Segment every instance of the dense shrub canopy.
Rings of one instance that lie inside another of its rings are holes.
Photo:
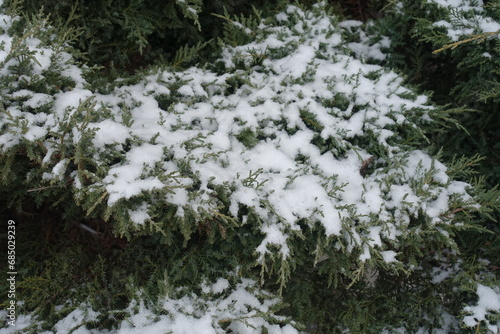
[[[376,23],[377,30],[386,35],[391,36],[391,51],[387,63],[408,73],[408,78],[425,89],[433,92],[432,100],[456,109],[454,117],[469,132],[449,131],[432,139],[439,145],[445,147],[444,156],[481,154],[485,159],[479,168],[491,187],[500,183],[499,120],[499,94],[498,81],[500,62],[500,45],[499,41],[500,25],[500,8],[495,1],[463,1],[452,2],[428,0],[429,1],[400,1],[391,13]]]
[[[178,65],[185,65],[208,57],[216,45],[215,38],[223,34],[220,15],[239,14],[250,14],[253,8],[241,0],[170,0],[166,1],[148,0],[106,0],[74,1],[64,0],[60,1],[46,0],[39,1],[27,0],[6,0],[7,7],[14,8],[26,18],[41,13],[53,24],[64,27],[65,33],[72,32],[70,44],[78,51],[78,59],[93,65],[103,66],[106,74],[117,70],[119,74],[132,73],[153,63],[162,61]],[[275,1],[260,1],[253,1],[251,5],[269,8],[273,7]],[[186,48],[194,48],[186,54]]]
[[[392,332],[442,331],[459,332],[462,325],[496,332],[500,298],[495,274],[488,268],[488,260],[463,257],[460,234],[485,231],[480,224],[499,205],[498,192],[468,178],[478,157],[444,161],[441,153],[433,155],[430,140],[449,120],[451,113],[404,83],[404,78],[379,64],[390,60],[383,50],[391,46],[390,39],[357,21],[341,21],[323,3],[307,9],[291,4],[269,17],[225,17],[220,49],[211,63],[180,70],[163,64],[114,81],[97,79],[95,70],[75,61],[62,29],[40,17],[27,20],[5,14],[1,16],[0,91],[2,98],[0,144],[3,190],[1,200],[19,215],[21,234],[36,247],[20,247],[17,329],[25,332],[132,333],[146,332],[205,333]],[[44,211],[37,223],[21,214],[27,210]]]

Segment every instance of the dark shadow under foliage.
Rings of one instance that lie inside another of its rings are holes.
[[[146,68],[153,63],[171,61],[182,47],[191,47],[211,41],[183,66],[210,60],[210,55],[218,49],[216,39],[223,36],[223,20],[220,16],[230,15],[245,16],[253,14],[253,8],[264,11],[264,17],[287,3],[279,0],[264,1],[260,0],[249,2],[245,0],[195,0],[186,2],[199,11],[196,17],[187,17],[175,0],[162,1],[158,0],[90,0],[84,1],[60,0],[5,0],[5,7],[13,9],[25,18],[42,13],[54,24],[76,30],[78,37],[72,42],[72,46],[82,53],[80,60],[90,65],[104,66],[105,72],[114,71],[130,73]],[[383,1],[331,0],[331,4],[337,11],[349,18],[365,21],[382,15]],[[309,6],[316,2],[308,0],[302,0],[302,4]]]
[[[128,240],[114,235],[110,225],[96,220],[77,218],[85,216],[84,212],[75,213],[73,217],[69,217],[64,205],[52,207],[46,205],[39,207],[26,203],[21,212],[0,214],[1,219],[10,219],[16,221],[16,262],[17,274],[16,299],[26,301],[17,311],[19,313],[35,311],[49,323],[54,319],[54,305],[66,305],[69,313],[75,306],[66,304],[69,299],[76,304],[90,302],[96,310],[124,310],[137,296],[137,288],[141,289],[144,297],[153,301],[159,296],[170,295],[175,297],[175,288],[182,286],[199,286],[205,280],[209,281],[226,275],[228,266],[239,267],[248,273],[255,266],[252,252],[258,245],[247,244],[250,239],[231,234],[228,239],[219,231],[213,236],[206,227],[200,226],[187,243],[181,233],[175,233],[167,239],[159,233],[148,236],[137,236]],[[123,319],[118,312],[114,317],[106,317],[93,326],[103,330],[117,326]],[[236,264],[232,246],[235,242],[240,244],[241,250]],[[5,280],[0,286],[8,290]],[[60,316],[64,309],[56,312]],[[254,269],[256,277],[259,270]]]
[[[155,62],[172,60],[179,49],[185,46],[192,46],[212,40],[222,35],[223,20],[215,15],[250,15],[253,7],[270,11],[277,6],[279,1],[254,1],[250,4],[243,0],[194,0],[185,2],[199,12],[188,18],[185,12],[175,0],[162,1],[158,0],[91,0],[85,1],[55,0],[6,0],[5,5],[13,8],[26,19],[41,12],[57,25],[63,25],[78,31],[78,36],[71,45],[83,53],[81,60],[91,65],[104,66],[105,72],[112,70],[131,73],[147,67]],[[211,53],[218,47],[214,41],[198,53],[196,58],[186,65],[202,60],[208,62]]]

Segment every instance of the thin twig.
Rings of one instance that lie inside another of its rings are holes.
[[[79,227],[86,231],[91,233],[95,235],[100,235],[100,232],[97,231],[85,224],[81,223],[80,222]]]
[[[38,188],[35,188],[27,190],[27,192],[31,192],[44,190],[54,188],[59,187],[59,185],[51,185],[49,186],[42,187]]]
[[[463,44],[476,40],[480,39],[484,39],[490,36],[497,35],[495,34],[500,34],[500,30],[498,30],[494,32],[489,32],[474,36],[470,38],[460,41],[454,43],[448,44],[439,49],[432,52],[434,54],[436,54],[442,51],[446,50],[450,48],[454,49],[460,45]]]

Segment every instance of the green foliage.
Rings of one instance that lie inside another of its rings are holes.
[[[179,1],[163,4],[177,9],[166,14],[157,3],[106,1],[85,7],[67,2],[49,3],[47,8],[57,14],[52,29],[42,15],[19,18],[3,17],[6,27],[0,71],[0,120],[1,202],[6,214],[19,221],[19,314],[26,317],[24,332],[65,331],[98,332],[145,328],[161,322],[167,330],[187,320],[196,330],[223,333],[297,333],[300,328],[313,333],[351,333],[415,332],[438,329],[451,333],[460,332],[460,320],[475,315],[479,288],[488,286],[497,297],[498,238],[491,225],[499,206],[500,190],[489,186],[475,170],[484,160],[477,154],[442,161],[457,153],[448,146],[431,157],[429,147],[442,139],[443,126],[461,127],[454,114],[470,112],[460,106],[479,94],[458,94],[461,103],[443,107],[428,102],[428,98],[404,86],[402,77],[373,63],[397,62],[382,55],[379,49],[388,47],[386,38],[375,35],[377,24],[340,23],[326,5],[314,5],[311,10],[289,5],[282,12],[267,16],[253,8],[253,16],[235,15],[228,10],[210,17],[222,23],[214,62],[182,70],[210,42],[195,35],[191,47],[176,43],[174,57],[155,67],[112,82],[72,60],[70,42],[87,43],[82,48],[96,48],[108,39],[116,39],[116,53],[130,55],[130,49],[147,54],[151,36],[164,34],[170,38],[189,21],[194,32],[205,28],[201,3]],[[492,308],[483,322],[485,331],[498,318]],[[34,4],[23,0],[17,8],[28,14]],[[85,23],[81,20],[98,9],[104,14]],[[82,30],[64,30],[76,21]],[[494,95],[479,104],[490,105]],[[448,92],[462,92],[458,84]],[[172,21],[159,22],[172,15]]]
[[[47,17],[51,24],[73,34],[71,39],[67,38],[66,32],[58,35],[79,51],[78,59],[92,65],[104,66],[105,74],[120,77],[146,67],[155,62],[165,63],[165,59],[176,66],[193,64],[213,53],[215,44],[210,41],[223,33],[221,15],[229,16],[234,14],[243,15],[252,13],[243,1],[221,0],[171,0],[167,1],[151,0],[134,0],[122,1],[116,0],[77,2],[67,0],[61,1],[6,0],[3,6],[16,15],[21,15],[23,22],[38,13]],[[274,2],[256,1],[253,5],[265,8],[275,6]]]
[[[496,195],[496,187],[500,184],[499,115],[498,75],[500,50],[498,23],[500,19],[500,8],[497,3],[485,1],[484,5],[474,1],[463,1],[455,7],[447,7],[429,2],[403,1],[393,5],[384,19],[377,21],[381,33],[392,37],[391,52],[387,63],[400,69],[408,75],[409,80],[432,92],[432,98],[438,103],[447,104],[452,111],[450,115],[466,131],[457,131],[452,127],[447,130],[437,132],[432,137],[433,144],[439,149],[444,148],[443,157],[454,164],[456,155],[471,157],[462,161],[477,165],[474,176],[469,172],[465,175],[456,175],[469,180],[473,177],[483,180],[487,189],[493,189],[491,193]],[[488,219],[482,220],[482,226],[486,227],[493,233],[460,236],[465,240],[462,244],[464,252],[473,252],[479,248],[485,255],[496,267],[500,261],[498,254],[494,255],[500,246],[498,223],[500,216],[499,211],[493,211]],[[488,243],[488,247],[476,247],[484,242]]]
[[[132,71],[141,66],[145,65],[150,54],[153,38],[168,38],[165,52],[175,52],[176,48],[187,42],[188,36],[194,36],[193,40],[200,36],[200,25],[198,15],[201,9],[202,1],[169,1],[165,2],[148,0],[116,1],[112,0],[83,2],[63,1],[8,1],[4,5],[12,8],[25,17],[42,9],[43,13],[49,16],[52,23],[56,26],[61,26],[71,28],[76,27],[78,34],[72,45],[85,53],[85,59],[94,64],[109,64],[113,63],[120,68],[126,66],[127,70]]]
[[[498,76],[500,44],[497,31],[485,31],[483,27],[495,27],[494,22],[500,21],[500,7],[493,2],[485,4],[483,9],[472,0],[469,7],[460,5],[456,8],[448,8],[429,2],[403,1],[393,5],[392,9],[385,18],[376,21],[382,35],[391,36],[391,52],[387,63],[400,69],[408,75],[409,80],[427,90],[432,91],[432,97],[436,102],[455,108],[465,107],[472,110],[458,113],[453,117],[469,132],[464,134],[453,130],[441,134],[432,138],[438,148],[444,145],[448,160],[455,154],[471,156],[478,153],[486,158],[480,165],[481,173],[486,176],[489,185],[494,186],[500,182],[498,141],[498,119]]]

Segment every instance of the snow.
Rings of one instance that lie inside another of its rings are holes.
[[[500,329],[500,323],[494,324],[490,323],[486,316],[490,312],[500,312],[500,289],[497,287],[493,288],[480,284],[478,284],[476,292],[479,298],[477,305],[473,306],[466,306],[464,309],[465,312],[472,313],[472,315],[465,316],[463,320],[466,325],[470,327],[474,327],[478,325],[479,322],[484,321],[486,324],[488,329],[494,334],[499,333]]]
[[[74,310],[63,319],[59,321],[55,324],[55,334],[59,334],[70,333],[70,332],[75,333],[74,330],[82,324],[82,323],[95,321],[98,317],[100,313],[93,311],[89,304],[83,304]]]
[[[87,100],[94,95],[90,90],[81,89],[74,90],[56,94],[55,96],[54,111],[59,114],[59,116],[63,115],[68,109],[75,109],[79,107],[82,102]]]
[[[369,231],[368,235],[369,243],[371,247],[378,246],[382,246],[382,242],[380,237],[381,227],[379,226],[373,226],[375,227],[371,227],[367,230]]]
[[[376,254],[386,263],[396,263],[398,253],[392,246],[401,234],[406,233],[411,218],[423,213],[435,226],[452,223],[449,204],[452,195],[477,206],[467,192],[468,184],[449,180],[446,166],[423,151],[396,144],[405,132],[431,119],[427,97],[416,95],[402,85],[404,80],[393,72],[365,62],[362,58],[385,59],[382,49],[389,46],[389,39],[384,37],[374,44],[360,28],[361,22],[348,21],[336,27],[326,13],[313,15],[294,6],[288,6],[286,11],[277,15],[277,21],[291,23],[284,27],[261,24],[262,36],[247,45],[224,48],[219,64],[226,74],[218,74],[208,68],[193,68],[174,73],[158,68],[134,85],[120,83],[109,95],[97,94],[89,89],[81,71],[63,53],[58,58],[64,68],[62,74],[76,81],[74,88],[51,97],[25,90],[11,95],[24,100],[22,107],[14,105],[7,107],[12,119],[2,114],[1,119],[10,129],[0,134],[0,149],[5,151],[23,140],[35,142],[47,149],[43,162],[43,179],[47,181],[70,174],[76,200],[89,189],[107,194],[107,205],[114,208],[121,201],[131,200],[127,213],[133,227],[148,225],[163,213],[156,208],[172,205],[177,207],[176,219],[188,219],[186,208],[203,219],[218,212],[227,203],[230,215],[260,232],[261,242],[255,250],[257,262],[264,265],[270,255],[286,262],[292,255],[290,240],[301,232],[301,224],[320,229],[326,238],[335,237],[345,243],[347,252],[355,252],[362,263]],[[237,333],[258,333],[263,326],[271,333],[299,333],[291,326],[272,325],[261,315],[278,302],[275,297],[257,298],[253,281],[243,279],[236,285],[221,277],[213,284],[205,283],[200,290],[212,298],[185,293],[182,297],[166,296],[155,306],[162,314],[152,313],[154,308],[138,297],[126,310],[131,315],[118,326],[116,333],[162,333],[169,329],[176,333],[219,333],[219,321],[230,321],[228,328]],[[59,149],[53,140],[45,140],[46,134],[64,131],[61,141],[70,152],[83,143],[88,156],[101,169],[84,184],[70,168],[69,157],[59,157]],[[86,332],[82,324],[99,316],[88,305],[82,305],[56,324],[55,332]],[[479,304],[468,311],[481,316],[498,309],[498,294],[490,288],[479,286]],[[52,53],[44,49],[36,52],[38,74],[49,67]],[[456,268],[437,268],[432,280],[437,284],[450,276]],[[341,37],[344,32],[359,33],[359,43],[345,43]],[[173,97],[171,105],[163,110],[158,101],[163,94]],[[217,187],[227,192],[227,202],[218,199]],[[51,114],[28,111],[50,105]],[[28,45],[35,50],[42,48],[39,40],[31,40]],[[87,126],[67,129],[71,119]],[[256,53],[266,56],[258,66],[253,64]],[[459,5],[462,1],[440,0],[438,4]],[[494,28],[494,24],[484,21],[483,28]],[[249,145],[241,137],[253,135]],[[452,29],[447,20],[438,24]],[[246,211],[257,217],[253,223]],[[91,135],[91,141],[82,142],[85,136]],[[370,172],[362,172],[367,163]],[[239,70],[242,61],[247,69]],[[230,87],[238,79],[241,84]],[[5,67],[0,74],[7,75]]]
[[[480,21],[479,23],[480,29],[484,32],[499,32],[500,30],[500,23],[492,19],[493,18],[486,17],[485,19]]]
[[[486,310],[493,311],[500,311],[500,292],[496,291],[489,287],[485,286],[481,284],[478,284],[477,289],[477,294],[479,297],[478,305]]]
[[[275,67],[280,68],[280,71],[287,72],[293,77],[297,78],[304,74],[309,64],[313,59],[315,55],[315,49],[311,46],[305,45],[301,45],[298,49],[292,56],[286,57],[279,61],[275,62]]]
[[[24,105],[34,109],[38,108],[49,103],[53,101],[53,97],[47,94],[37,93],[31,96],[28,100],[24,102]]]
[[[370,250],[368,246],[366,245],[364,246],[363,247],[363,251],[359,257],[359,261],[364,262],[371,258]]]
[[[264,291],[259,291],[254,280],[246,279],[241,279],[232,289],[227,278],[218,278],[214,284],[206,283],[201,285],[203,293],[220,295],[216,298],[207,300],[193,293],[180,293],[178,298],[166,296],[159,297],[155,307],[164,311],[162,315],[158,315],[152,312],[142,299],[134,299],[124,312],[129,313],[128,318],[120,323],[118,329],[109,332],[115,334],[133,334],[144,333],[157,334],[171,332],[175,334],[208,333],[218,334],[227,332],[221,328],[221,324],[229,324],[228,328],[232,329],[234,333],[245,334],[260,333],[264,326],[270,334],[298,334],[297,330],[291,325],[280,326],[272,324],[257,314],[267,313],[279,300]],[[271,316],[282,321],[285,317]]]
[[[103,183],[107,184],[106,189],[109,194],[108,205],[113,206],[119,199],[123,198],[128,199],[139,194],[144,191],[156,189],[164,187],[164,184],[156,177],[140,178],[143,174],[141,169],[142,169],[140,164],[131,164],[127,165],[114,167],[109,170],[109,175],[104,178]]]
[[[362,28],[364,22],[353,20],[347,20],[339,23],[340,27],[344,28],[351,33],[355,33],[359,40],[359,42],[351,42],[347,44],[350,50],[355,53],[358,58],[380,61],[384,60],[386,58],[386,54],[381,50],[389,48],[391,42],[388,36],[369,36]],[[374,40],[378,40],[375,43]]]
[[[3,328],[0,328],[0,334],[16,334],[20,333],[20,331],[24,330],[30,327],[36,320],[36,318],[31,315],[26,315],[20,314],[16,316],[16,319],[15,326],[11,326],[9,325]],[[8,315],[7,310],[3,309],[0,312],[0,319],[8,319],[7,317]]]
[[[67,159],[63,159],[57,163],[53,168],[51,173],[52,177],[60,178],[60,179],[62,178],[64,173],[65,173],[68,162]]]
[[[454,42],[474,34],[496,32],[500,31],[500,23],[488,16],[484,15],[484,4],[482,0],[427,0],[428,3],[433,3],[439,6],[449,8],[451,13],[452,13],[449,18],[435,22],[433,26],[442,27],[446,29],[448,37]],[[467,16],[460,15],[467,12]]]
[[[283,227],[278,224],[267,224],[261,228],[261,232],[265,234],[265,237],[261,243],[256,249],[257,252],[261,254],[258,260],[259,263],[263,263],[265,254],[269,252],[268,245],[273,245],[280,246],[280,251],[283,258],[288,257],[289,253],[289,249],[287,245],[286,241],[288,237],[283,231]]]
[[[276,14],[276,19],[281,22],[285,22],[289,19],[288,18],[286,14],[281,12],[281,13]]]
[[[119,151],[120,161],[108,167],[106,175],[95,186],[104,188],[109,195],[107,203],[111,207],[121,199],[129,199],[150,191],[166,189],[173,184],[171,179],[159,177],[155,171],[162,168],[165,173],[178,172],[180,163],[187,164],[195,173],[201,193],[197,198],[190,197],[184,187],[193,184],[194,180],[176,181],[179,189],[164,196],[171,203],[179,206],[179,217],[183,216],[183,207],[189,206],[209,212],[217,205],[210,199],[211,183],[234,188],[229,198],[231,215],[237,216],[240,204],[255,209],[265,223],[262,228],[263,242],[257,250],[261,255],[268,252],[267,245],[280,245],[283,256],[287,256],[287,232],[297,228],[296,221],[302,219],[320,223],[328,236],[341,234],[343,222],[350,214],[346,208],[353,204],[366,218],[373,213],[386,218],[388,224],[392,216],[387,210],[404,207],[412,215],[422,208],[438,222],[440,215],[448,210],[448,200],[451,193],[466,194],[466,190],[455,183],[446,188],[449,182],[445,166],[420,150],[406,152],[387,143],[396,133],[393,128],[413,122],[405,111],[416,107],[424,116],[431,108],[423,95],[410,99],[402,96],[410,91],[401,87],[402,79],[394,73],[344,54],[340,29],[358,29],[362,24],[354,21],[344,22],[336,29],[326,15],[314,17],[293,6],[288,6],[286,13],[278,14],[279,21],[294,22],[292,28],[281,27],[278,39],[275,27],[262,25],[265,37],[246,46],[227,47],[220,62],[226,65],[228,74],[219,75],[203,69],[193,68],[173,74],[166,71],[150,75],[141,82],[130,86],[122,85],[109,95],[100,95],[78,86],[72,90],[56,94],[52,100],[41,94],[33,94],[28,91],[16,93],[28,97],[24,105],[36,108],[48,101],[53,102],[54,115],[34,116],[12,109],[11,113],[24,116],[31,121],[29,129],[22,136],[31,141],[42,139],[57,123],[76,115],[83,103],[92,99],[97,109],[106,106],[112,117],[102,118],[97,111],[88,126],[93,132],[94,159],[101,159],[110,148]],[[384,179],[391,176],[379,171],[364,178],[359,172],[363,161],[370,156],[364,148],[351,145],[353,138],[366,136],[370,131],[393,159],[401,163],[404,176],[383,190]],[[223,95],[235,58],[250,62],[252,53],[267,51],[272,53],[258,69],[244,74],[246,83],[231,94]],[[360,32],[360,43],[347,46],[357,54],[380,59],[381,48],[390,45],[384,37],[377,45],[369,45],[367,36]],[[431,193],[432,200],[420,198],[410,182],[428,176],[442,186]],[[338,149],[345,151],[344,157],[336,157],[335,151],[323,152],[312,143],[317,130],[323,139],[335,141]],[[182,96],[167,111],[161,109],[156,98],[160,94],[170,94],[179,80],[183,85],[175,91]],[[129,212],[133,222],[141,225],[148,220],[148,202]],[[251,147],[246,147],[236,138],[247,130],[264,137]],[[325,107],[324,102],[339,95],[349,102],[345,110]],[[372,230],[360,244],[381,245],[380,236]],[[63,71],[82,84],[81,72],[68,64]],[[70,134],[72,142],[77,145],[83,137],[82,129],[73,128]],[[6,133],[0,140],[4,148],[15,144],[19,140]],[[41,68],[45,68],[50,55],[50,51],[38,53]],[[52,169],[53,178],[62,175],[63,163],[59,160]],[[127,106],[132,121],[123,125],[122,106]],[[242,182],[241,177],[260,171],[256,180]],[[53,148],[49,148],[44,162],[49,164],[53,157]],[[321,45],[327,45],[322,58],[316,57]],[[41,42],[34,39],[28,44],[36,49]],[[321,124],[321,130],[313,129],[315,124]],[[130,148],[124,148],[127,142],[133,143]],[[306,162],[297,162],[299,156]],[[395,237],[396,232],[385,235]]]
[[[102,148],[106,145],[113,144],[123,144],[129,135],[129,129],[125,126],[110,119],[106,119],[98,123],[90,123],[89,127],[97,130],[92,141],[93,145],[98,148]]]
[[[229,281],[225,278],[219,278],[213,285],[203,284],[202,286],[202,290],[203,292],[208,294],[209,293],[218,294],[224,291],[229,288]]]
[[[396,259],[397,253],[393,251],[382,251],[381,254],[383,258],[384,262],[389,263],[393,262],[397,262],[398,260]]]
[[[128,211],[130,218],[132,222],[138,225],[143,225],[147,220],[151,219],[151,218],[147,212],[147,205],[143,204],[136,210],[130,210]]]
[[[135,147],[128,152],[126,156],[127,160],[132,164],[143,165],[147,165],[152,166],[156,162],[162,160],[163,156],[163,146],[159,145],[144,144],[139,147]]]
[[[50,50],[41,50],[37,48],[37,47],[40,42],[39,40],[34,40],[31,47],[35,52],[35,59],[36,57],[35,66],[35,71],[39,73],[41,73],[49,68],[49,67],[51,63],[51,57],[54,51]]]
[[[179,93],[186,96],[194,96],[195,94],[191,86],[187,85],[183,85],[178,89],[178,93]]]
[[[212,194],[213,185],[231,188],[229,212],[238,217],[241,205],[251,208],[265,222],[262,226],[263,241],[256,250],[263,261],[270,245],[278,246],[284,259],[288,256],[288,232],[299,229],[296,222],[302,219],[323,226],[326,236],[340,235],[351,214],[348,208],[355,205],[361,223],[366,223],[373,214],[383,218],[384,232],[372,227],[368,233],[358,233],[361,239],[353,240],[349,248],[359,247],[364,250],[363,258],[368,259],[367,247],[382,247],[381,238],[397,238],[398,227],[409,220],[407,216],[424,210],[436,224],[444,220],[441,215],[449,210],[448,203],[450,194],[467,196],[465,186],[449,182],[445,166],[422,151],[401,149],[389,143],[399,126],[416,126],[409,110],[417,109],[423,119],[431,109],[425,96],[405,97],[412,92],[402,86],[403,79],[395,73],[346,55],[342,41],[341,28],[352,32],[361,27],[360,22],[346,21],[335,28],[325,14],[314,16],[290,5],[286,12],[279,14],[279,21],[293,23],[291,28],[280,27],[279,39],[275,27],[262,24],[264,37],[245,46],[227,47],[220,62],[227,67],[226,74],[219,75],[205,69],[193,68],[174,73],[166,71],[153,73],[134,85],[121,85],[108,95],[95,94],[85,87],[80,71],[68,63],[64,71],[79,83],[74,89],[54,95],[52,100],[28,91],[16,93],[28,97],[25,106],[40,107],[45,99],[53,104],[53,114],[34,116],[12,108],[11,113],[28,118],[31,127],[22,136],[31,141],[43,139],[46,133],[57,130],[57,123],[88,112],[92,119],[86,128],[92,130],[93,159],[104,159],[110,149],[117,152],[118,162],[105,168],[105,176],[93,186],[108,192],[107,205],[114,206],[122,199],[127,200],[152,191],[167,191],[163,197],[167,202],[178,206],[177,215],[183,218],[186,206],[201,212],[212,212],[219,204]],[[359,172],[363,162],[372,155],[366,148],[351,144],[355,138],[370,134],[388,152],[389,158],[399,163],[402,175],[395,176],[380,169],[365,177]],[[271,53],[257,69],[234,75],[244,77],[244,84],[229,95],[225,92],[236,58],[250,63],[255,52]],[[360,45],[346,45],[360,57],[376,57],[389,42],[384,37],[376,44],[369,44],[369,37],[359,30]],[[150,220],[150,203],[140,202],[128,212],[132,222],[141,225]],[[181,96],[166,110],[161,110],[156,97],[176,91]],[[423,198],[414,181],[429,177],[438,184]],[[312,142],[318,132],[323,140],[335,142],[335,150],[323,152]],[[260,138],[247,148],[238,138],[249,131]],[[81,141],[85,130],[74,127],[69,135],[75,146]],[[20,140],[5,133],[0,139],[0,143],[5,149]],[[324,106],[339,96],[348,101],[344,109]],[[62,161],[55,161],[49,178],[63,176]],[[190,196],[186,188],[198,182],[198,196]],[[43,160],[49,166],[54,156],[52,146]],[[195,176],[182,175],[180,165],[188,166]],[[124,125],[123,105],[132,118]],[[104,106],[110,117],[100,117]],[[83,102],[87,108],[96,108],[95,113],[82,108]],[[252,180],[246,177],[258,171],[258,175]],[[32,40],[30,45],[37,46],[39,41]],[[336,150],[345,152],[338,157]],[[177,82],[184,83],[176,89]]]
[[[46,131],[44,128],[37,126],[33,126],[29,128],[29,129],[25,134],[25,138],[30,141],[35,141],[45,136],[47,132]]]
[[[443,7],[459,8],[465,11],[476,10],[482,10],[482,6],[484,5],[482,0],[473,0],[475,1],[467,0],[428,0],[428,2],[436,3],[437,4]],[[474,3],[478,5],[475,6],[471,5]]]

